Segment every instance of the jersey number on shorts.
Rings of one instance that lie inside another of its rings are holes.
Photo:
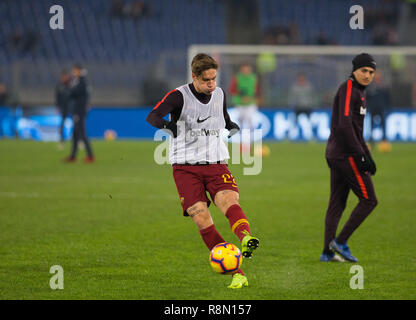
[[[233,187],[237,187],[237,184],[233,176],[234,175],[227,174],[223,174],[222,177],[224,179],[224,183],[231,183]]]

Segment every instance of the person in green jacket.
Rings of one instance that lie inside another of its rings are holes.
[[[253,131],[254,127],[253,118],[257,111],[260,100],[260,87],[258,77],[253,71],[253,69],[251,65],[247,63],[243,63],[240,67],[239,71],[233,78],[230,84],[229,91],[232,98],[232,105],[238,109],[238,120],[241,128],[247,128]],[[243,149],[249,148],[249,144],[243,142]]]

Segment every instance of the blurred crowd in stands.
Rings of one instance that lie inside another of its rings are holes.
[[[0,105],[14,103],[21,94],[22,87],[47,88],[53,86],[56,79],[56,69],[78,60],[91,67],[90,80],[96,91],[108,92],[107,87],[116,88],[114,92],[126,97],[125,104],[153,104],[165,88],[184,81],[187,75],[185,67],[188,46],[196,43],[213,44],[240,43],[230,41],[229,29],[233,15],[227,14],[227,1],[219,0],[86,0],[80,1],[60,0],[65,9],[65,31],[51,31],[40,17],[47,13],[53,0],[40,0],[29,2],[22,0],[0,1],[0,91]],[[364,0],[360,2],[365,8],[364,30],[350,32],[348,21],[351,2],[327,0],[295,0],[285,1],[263,0],[258,2],[258,16],[247,24],[247,28],[257,29],[254,44],[283,45],[407,45],[399,40],[399,31],[402,1],[384,0]],[[288,106],[299,108],[327,105],[332,102],[325,92],[332,90],[332,83],[324,73],[316,76],[313,69],[303,70],[307,64],[302,65],[265,53],[259,55],[258,60],[264,62],[253,66],[258,73],[271,75],[272,83],[263,82],[265,96],[269,94],[267,102],[273,102],[277,106]],[[416,64],[412,58],[392,56],[389,62],[385,62],[398,76],[405,75],[404,69]],[[408,77],[397,86],[412,91],[412,106],[416,108],[416,82],[414,77]],[[409,20],[416,20],[416,4],[412,5]],[[318,83],[317,77],[326,81],[323,86]],[[223,72],[226,82],[232,76]],[[166,72],[173,73],[167,80]],[[289,78],[281,76],[292,72]],[[268,84],[274,90],[266,90]],[[313,62],[317,68],[321,66]]]
[[[298,24],[294,22],[291,22],[287,24],[277,24],[267,27],[263,35],[263,43],[271,45],[299,45],[303,44],[328,45],[339,45],[341,44],[336,37],[328,35],[326,31],[320,30],[317,35],[310,39],[307,35],[301,34]],[[398,45],[398,40],[397,28],[398,22],[398,13],[395,11],[389,11],[378,8],[374,8],[365,11],[365,28],[369,30],[371,34],[371,39],[369,44],[374,45]]]
[[[149,8],[147,4],[140,0],[136,0],[128,2],[124,0],[113,0],[112,4],[111,13],[112,17],[131,18],[136,19],[145,16],[149,14]]]

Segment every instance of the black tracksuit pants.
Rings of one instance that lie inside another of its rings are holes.
[[[337,242],[344,244],[365,219],[373,210],[377,204],[377,199],[371,177],[369,173],[363,173],[359,171],[353,157],[349,157],[345,159],[326,159],[330,168],[330,186],[331,190],[329,204],[326,214],[325,223],[324,248],[324,252],[329,252],[329,243],[335,238],[338,225],[346,205],[347,199],[351,189],[359,199],[359,202],[352,212],[350,217],[337,237]]]
[[[93,157],[92,149],[91,148],[86,131],[86,115],[82,115],[74,114],[73,119],[73,124],[74,122],[73,128],[72,145],[71,158],[75,158],[77,153],[78,145],[78,141],[82,140],[85,146],[88,157]]]
[[[64,142],[64,128],[65,120],[68,115],[68,108],[64,107],[62,108],[60,108],[61,116],[62,120],[61,121],[59,132],[60,132],[60,141],[63,142]]]

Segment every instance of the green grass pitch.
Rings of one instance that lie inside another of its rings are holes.
[[[0,299],[372,299],[416,299],[416,146],[412,144],[394,144],[392,153],[373,152],[379,170],[373,180],[380,204],[348,242],[364,271],[364,289],[350,289],[351,264],[319,263],[323,240],[324,217],[329,198],[329,172],[324,157],[324,143],[270,143],[271,155],[264,159],[262,173],[256,176],[243,176],[241,165],[231,165],[230,169],[239,183],[241,204],[251,223],[251,231],[261,239],[261,246],[252,259],[243,261],[243,269],[249,278],[249,287],[239,290],[227,289],[231,277],[215,274],[208,262],[209,253],[191,219],[182,217],[180,203],[169,165],[157,166],[152,158],[156,143],[140,141],[92,141],[98,162],[89,165],[82,162],[83,151],[75,165],[60,162],[69,151],[58,151],[56,143],[41,143],[30,141],[0,140]],[[231,233],[227,219],[212,205],[210,210],[218,229],[226,240],[238,244],[238,238]],[[48,284],[52,275],[49,271],[54,264],[64,268],[64,290],[52,290]],[[342,226],[358,199],[351,193],[347,208],[341,221]]]

